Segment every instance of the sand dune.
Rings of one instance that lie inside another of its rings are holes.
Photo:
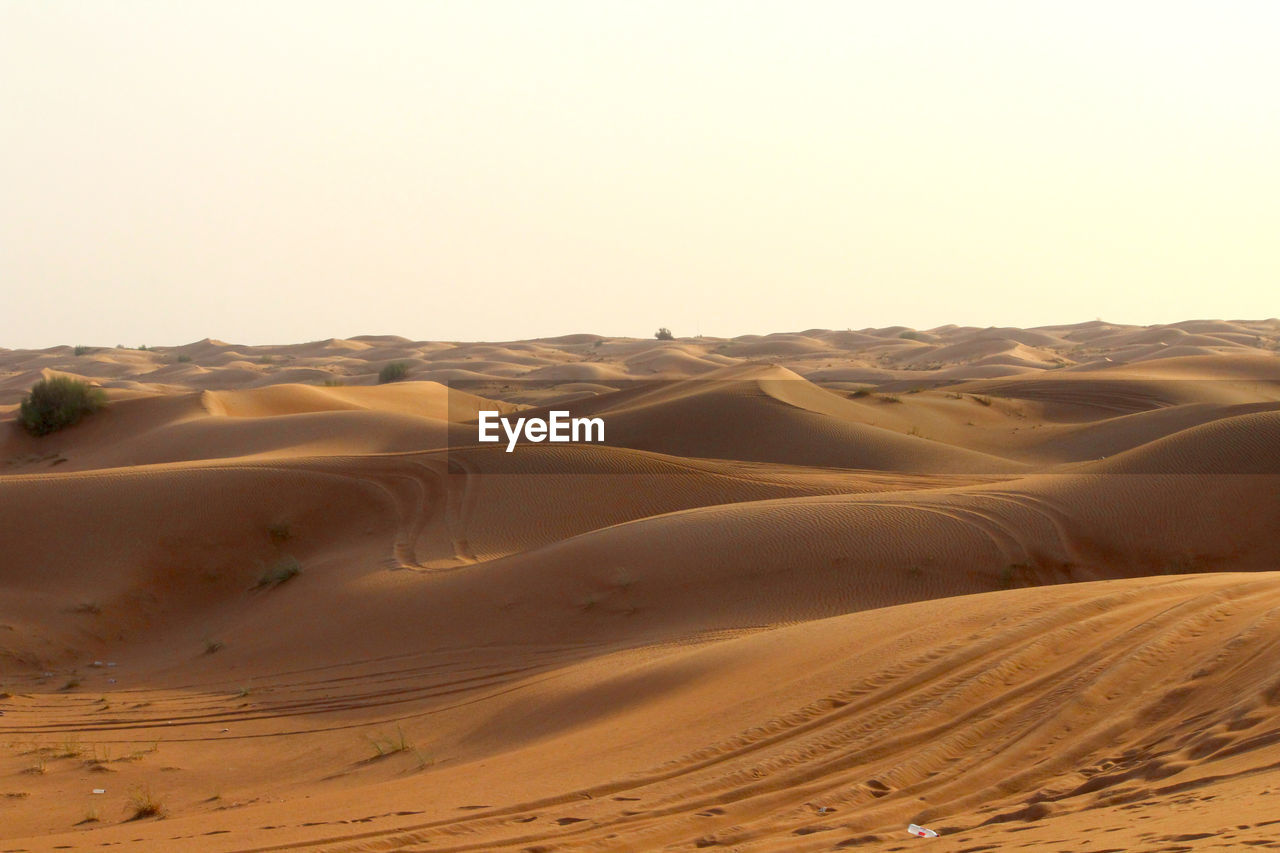
[[[1280,769],[1280,321],[1206,320],[1143,328],[1095,322],[1042,328],[904,327],[650,341],[582,334],[515,342],[422,342],[377,335],[260,348],[210,339],[175,347],[0,350],[0,849],[565,851],[1014,849],[1162,851],[1276,846],[1271,806]],[[28,387],[50,376],[81,377],[104,388],[109,405],[71,428],[37,439],[11,423]],[[475,421],[482,410],[535,418],[555,407],[605,420],[603,444],[480,444]],[[409,380],[378,385],[380,369],[404,362]],[[905,835],[912,820],[943,833],[930,842]],[[135,814],[150,796],[165,816]]]

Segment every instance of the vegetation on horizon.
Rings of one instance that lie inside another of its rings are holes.
[[[406,362],[399,361],[387,364],[380,371],[378,377],[378,384],[384,384],[404,380],[408,373],[410,365]]]
[[[673,340],[674,336],[670,329],[666,327],[660,327],[655,333],[654,337],[658,340]]]

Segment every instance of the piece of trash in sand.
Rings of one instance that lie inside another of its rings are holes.
[[[89,665],[94,668],[100,668],[104,666],[104,661],[94,661]]]
[[[54,673],[52,672],[47,672],[47,671],[42,673],[42,677],[45,678],[49,678],[53,677]]]
[[[910,824],[908,828],[909,833],[917,837],[932,838],[938,837],[938,833],[933,830],[925,828],[915,824]]]
[[[116,667],[118,664],[115,662],[108,661],[106,664],[107,667]]]
[[[105,789],[98,789],[96,788],[92,790],[92,794],[99,795],[107,793]]]
[[[221,734],[222,733],[228,733],[229,731],[229,729],[227,728],[224,728],[220,729]]]

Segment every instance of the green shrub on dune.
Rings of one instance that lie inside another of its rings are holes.
[[[102,408],[106,403],[104,391],[83,381],[63,376],[56,376],[36,383],[21,404],[18,421],[31,435],[40,436],[49,434],[79,422],[84,416]]]
[[[407,377],[410,365],[405,362],[394,362],[386,365],[381,369],[378,379],[379,384],[386,384],[392,382],[401,381]]]

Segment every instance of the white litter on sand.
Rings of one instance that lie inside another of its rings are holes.
[[[908,828],[909,833],[917,837],[932,838],[938,837],[938,833],[933,830],[925,828],[915,824],[910,824]]]

